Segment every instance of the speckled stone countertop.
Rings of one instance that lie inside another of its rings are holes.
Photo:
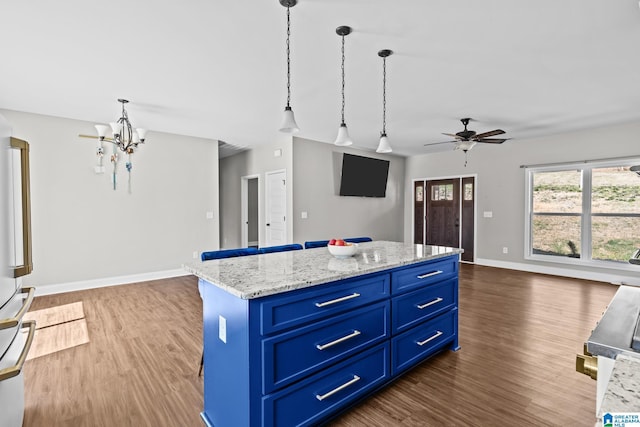
[[[613,370],[602,402],[601,411],[598,417],[601,421],[603,413],[640,413],[640,357],[630,356],[622,354],[617,356]]]
[[[311,249],[255,255],[183,264],[184,269],[242,299],[251,299],[302,288],[401,266],[449,256],[461,253],[461,249],[438,246],[428,246],[386,241],[375,241],[364,243],[359,243],[356,254],[352,257],[345,259],[338,259],[332,256],[325,247]]]

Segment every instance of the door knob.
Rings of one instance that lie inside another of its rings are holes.
[[[266,226],[270,226],[270,223],[266,223]]]

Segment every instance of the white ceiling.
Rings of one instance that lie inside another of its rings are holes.
[[[298,136],[332,143],[340,121],[340,39],[334,31],[339,25],[353,26],[354,32],[346,38],[346,122],[357,147],[375,150],[382,124],[382,61],[376,54],[381,48],[395,51],[387,61],[387,132],[395,154],[412,155],[452,148],[446,145],[425,148],[423,144],[447,140],[441,133],[461,131],[460,117],[474,117],[470,129],[482,132],[502,127],[512,139],[504,144],[516,144],[528,138],[640,119],[640,11],[637,0],[399,0],[301,0],[291,11],[292,106],[301,129]],[[106,123],[119,117],[117,98],[129,98],[128,115],[135,126],[160,131],[222,140],[244,148],[275,140],[286,99],[285,74],[286,9],[276,0],[214,1],[210,0],[158,1],[3,0],[0,31],[3,60],[0,69],[0,108]]]

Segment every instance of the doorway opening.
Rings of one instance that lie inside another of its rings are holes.
[[[258,247],[259,243],[259,175],[241,176],[241,191],[242,231],[241,242],[243,247]]]
[[[413,191],[413,241],[417,244],[422,244],[461,248],[465,251],[461,256],[461,261],[474,263],[475,259],[476,187],[476,176],[459,177],[438,179],[424,179],[414,180]]]

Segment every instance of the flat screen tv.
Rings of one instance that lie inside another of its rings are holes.
[[[344,153],[343,158],[340,191],[340,196],[382,197],[386,197],[386,191],[389,166],[389,161]]]

